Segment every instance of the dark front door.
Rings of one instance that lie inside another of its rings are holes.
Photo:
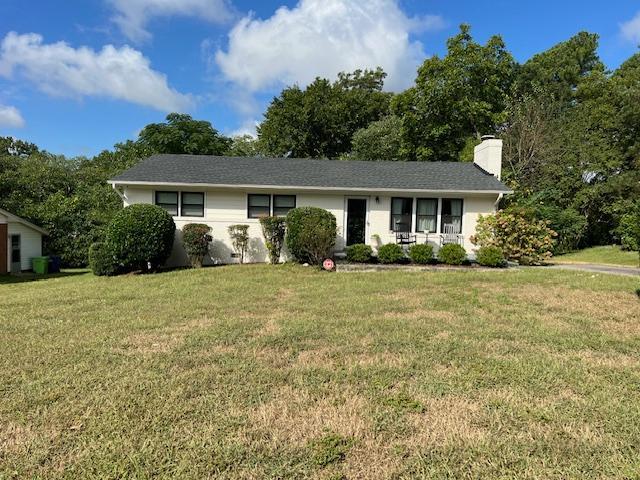
[[[18,233],[10,236],[11,254],[11,273],[21,273],[21,237]]]
[[[365,237],[366,215],[367,203],[366,199],[358,199],[352,198],[347,200],[347,245],[365,243]]]

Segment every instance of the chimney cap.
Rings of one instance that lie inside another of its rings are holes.
[[[480,137],[482,141],[494,139],[496,138],[495,135],[484,135]]]

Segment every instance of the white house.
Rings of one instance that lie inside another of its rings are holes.
[[[303,206],[321,207],[334,214],[338,223],[337,252],[343,251],[345,246],[357,243],[370,244],[375,248],[384,243],[405,241],[422,243],[427,241],[437,247],[453,238],[474,254],[470,238],[475,232],[478,215],[494,213],[499,197],[511,191],[500,181],[502,141],[489,137],[475,148],[474,162],[407,162],[351,161],[257,157],[253,158],[188,155],[154,155],[109,181],[127,206],[136,203],[157,204],[171,213],[179,230],[187,223],[205,223],[211,227],[213,239],[212,262],[229,263],[235,261],[227,228],[234,224],[248,224],[251,239],[248,257],[253,262],[267,261],[267,255],[258,218],[267,215],[285,215],[291,208]],[[176,241],[169,263],[173,265],[186,264],[187,259],[180,241]]]
[[[47,231],[5,210],[0,209],[0,274],[13,273],[32,269],[32,258],[42,255],[42,239],[43,235],[48,235]]]

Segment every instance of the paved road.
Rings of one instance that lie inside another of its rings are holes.
[[[585,271],[598,273],[613,274],[631,276],[640,276],[640,268],[617,266],[594,264],[581,264],[557,263],[552,266],[552,268],[556,268],[565,269]]]

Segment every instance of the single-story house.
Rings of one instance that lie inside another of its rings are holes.
[[[12,214],[6,210],[0,209],[0,274],[15,273],[32,269],[32,259],[42,255],[42,242],[43,236],[49,234],[46,230],[31,223],[24,219]]]
[[[109,181],[126,205],[140,203],[156,204],[166,209],[174,218],[178,229],[189,223],[205,223],[211,227],[213,240],[211,261],[218,263],[236,262],[227,228],[234,224],[248,224],[251,238],[248,255],[249,261],[262,262],[268,259],[259,222],[260,217],[268,215],[284,216],[293,207],[314,206],[323,208],[334,214],[338,222],[337,253],[350,244],[365,243],[376,247],[389,242],[429,242],[437,248],[444,242],[457,241],[472,255],[474,247],[470,242],[479,215],[493,213],[501,196],[512,191],[500,181],[502,149],[502,140],[489,137],[476,147],[473,162],[419,162],[345,161],[314,159],[206,156],[202,155],[153,155]],[[178,240],[168,264],[173,265],[186,264],[188,260]]]

